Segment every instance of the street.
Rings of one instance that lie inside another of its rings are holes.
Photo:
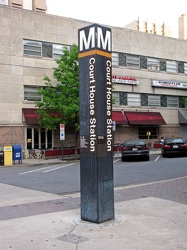
[[[15,166],[9,167],[0,167],[0,183],[9,184],[15,186],[51,193],[61,195],[80,191],[80,161],[65,161],[61,164],[48,166],[34,166],[30,167],[22,165]],[[127,187],[133,185],[138,185],[147,183],[158,182],[166,180],[170,180],[187,176],[187,157],[178,157],[164,158],[159,155],[151,155],[150,161],[137,160],[122,162],[120,158],[114,158],[114,187]]]

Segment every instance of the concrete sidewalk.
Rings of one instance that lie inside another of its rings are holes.
[[[176,179],[126,187],[119,187],[114,189],[115,199],[115,219],[99,224],[84,221],[80,219],[80,193],[76,193],[64,195],[60,195],[43,192],[19,187],[0,183],[0,233],[0,249],[5,250],[88,250],[178,250],[187,250],[187,199],[186,195],[187,185],[187,177]],[[28,166],[36,164],[50,164],[63,163],[60,159],[43,160],[37,159],[32,159]],[[24,166],[28,161],[23,161]],[[153,153],[159,154],[154,151]]]
[[[80,219],[80,193],[65,195],[62,196],[13,186],[4,184],[0,184],[0,197],[1,201],[0,210],[0,226],[1,230],[0,237],[0,249],[5,250],[53,250],[51,249],[60,250],[121,250],[174,250],[178,249],[183,250],[187,250],[187,208],[186,204],[158,198],[156,197],[148,197],[126,200],[122,199],[123,195],[131,192],[133,187],[125,188],[115,188],[115,219],[99,224],[84,221]],[[187,180],[185,178],[183,185]],[[141,189],[142,186],[136,188]]]

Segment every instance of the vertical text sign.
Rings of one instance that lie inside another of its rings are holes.
[[[113,139],[112,122],[112,67],[111,58],[112,48],[111,29],[93,23],[93,25],[85,27],[79,30],[79,41],[79,76],[80,86],[79,90],[80,96],[80,151],[81,159],[80,163],[81,167],[81,199],[82,219],[83,219],[95,222],[101,222],[109,219],[113,219],[113,153],[112,141]],[[107,189],[105,194],[105,188]],[[90,205],[88,202],[90,199]]]

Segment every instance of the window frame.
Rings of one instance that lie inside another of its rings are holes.
[[[30,86],[24,85],[24,102],[29,102],[42,101],[42,95],[38,93],[37,93],[39,88],[43,88],[40,86]],[[33,95],[29,95],[28,93],[33,93]],[[27,97],[31,96],[30,97],[30,98]],[[34,98],[35,97],[37,98]]]
[[[42,42],[40,41],[31,40],[27,39],[23,39],[23,54],[29,56],[27,55],[34,56],[42,57]],[[26,51],[29,52],[29,51],[32,53],[25,53]],[[30,47],[31,49],[28,48]],[[38,47],[37,45],[38,43]],[[36,49],[37,48],[39,49]]]
[[[140,56],[132,54],[126,54],[126,66],[130,68],[140,69]]]
[[[160,71],[160,60],[157,58],[151,57],[147,57],[147,69],[150,71]]]
[[[130,106],[135,106],[140,107],[141,105],[141,94],[132,93],[128,93],[127,96],[127,105]]]

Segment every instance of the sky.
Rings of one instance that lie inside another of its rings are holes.
[[[106,25],[118,27],[123,27],[127,24],[139,18],[140,21],[146,21],[149,23],[155,22],[157,24],[162,24],[164,23],[172,28],[173,37],[178,37],[178,18],[183,14],[187,14],[187,0],[128,0],[116,0],[112,1],[106,0],[95,0],[91,1],[85,0],[46,0],[47,6],[47,13],[85,21]]]

